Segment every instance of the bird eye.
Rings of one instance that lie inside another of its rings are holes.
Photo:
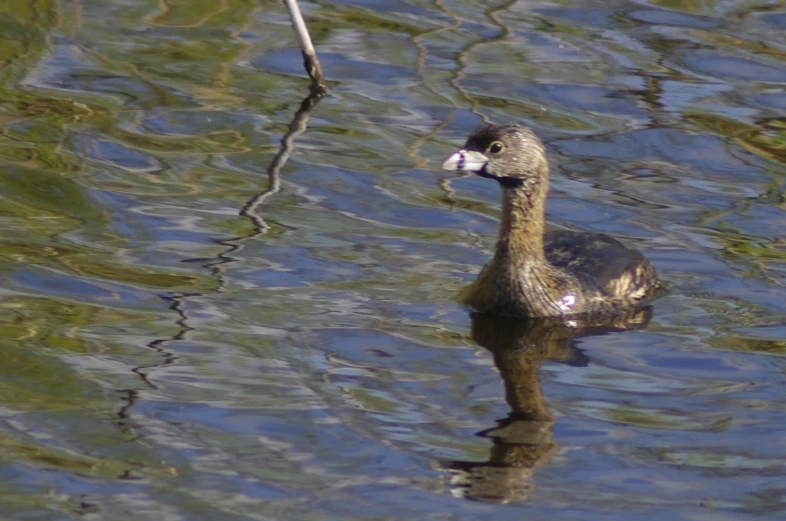
[[[504,146],[501,142],[497,141],[495,141],[487,148],[487,152],[493,154],[497,154],[503,151],[504,150]]]

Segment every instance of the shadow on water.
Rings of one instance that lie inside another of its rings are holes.
[[[473,500],[504,503],[526,500],[532,489],[531,481],[535,471],[548,463],[559,447],[553,436],[554,417],[545,402],[539,375],[541,364],[545,362],[556,362],[585,367],[590,361],[574,344],[581,337],[600,336],[611,332],[644,329],[650,321],[652,308],[631,309],[623,315],[603,320],[573,321],[567,323],[558,319],[537,319],[525,320],[472,313],[472,339],[493,355],[494,363],[504,383],[506,401],[511,410],[506,419],[500,421],[497,427],[480,432],[478,436],[491,438],[493,445],[487,462],[447,461],[442,463],[443,468],[452,471],[450,485],[457,495]]]
[[[263,236],[271,229],[260,212],[262,206],[267,199],[278,192],[281,187],[281,172],[292,153],[295,139],[307,130],[308,119],[324,95],[322,91],[312,87],[311,92],[301,103],[281,141],[280,149],[271,162],[267,170],[268,184],[266,189],[250,198],[240,211],[239,215],[250,220],[253,224],[253,229],[247,234],[229,239],[218,239],[217,243],[227,247],[226,250],[217,254],[215,260],[189,259],[183,262],[199,262],[215,276],[219,283],[214,291],[223,292],[224,281],[222,275],[222,265],[240,260],[233,257],[234,253],[241,251],[245,242]],[[196,330],[188,324],[189,318],[185,301],[191,297],[204,296],[200,293],[168,295],[162,298],[169,304],[169,308],[179,316],[175,323],[179,328],[171,337],[153,340],[147,346],[158,353],[163,360],[149,365],[135,367],[131,371],[137,374],[148,389],[159,389],[147,376],[150,370],[177,363],[178,356],[166,348],[167,343],[187,340],[187,332]],[[130,418],[131,411],[139,397],[139,391],[135,389],[120,390],[124,404],[117,413],[117,424],[123,432],[134,438],[137,436]]]

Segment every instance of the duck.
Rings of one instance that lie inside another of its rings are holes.
[[[645,306],[656,293],[659,283],[655,270],[649,261],[638,251],[605,234],[559,230],[546,233],[545,211],[549,184],[550,169],[544,145],[532,130],[520,124],[492,124],[479,127],[467,140],[465,145],[451,154],[441,165],[444,170],[473,174],[496,181],[501,188],[502,195],[500,228],[493,258],[484,266],[473,283],[459,295],[459,300],[476,312],[507,317],[568,317],[613,315],[631,307]]]

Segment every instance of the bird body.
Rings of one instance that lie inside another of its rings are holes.
[[[502,189],[502,219],[494,257],[482,270],[475,281],[461,294],[460,299],[476,311],[496,315],[523,317],[575,316],[585,314],[614,313],[627,307],[645,304],[659,285],[655,270],[642,254],[627,247],[605,234],[564,231],[545,233],[545,206],[549,180],[549,168],[544,147],[532,131],[520,125],[489,125],[480,128],[469,138],[465,146],[450,156],[443,164],[443,169],[468,172],[498,181]]]

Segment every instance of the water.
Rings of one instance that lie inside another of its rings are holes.
[[[786,509],[784,401],[786,330],[783,176],[786,159],[786,2],[699,1],[599,2],[352,1],[302,4],[334,94],[317,105],[273,184],[266,173],[308,88],[286,14],[278,1],[159,2],[12,0],[0,9],[2,72],[0,328],[5,362],[0,369],[0,516],[10,519],[247,519],[392,520],[403,519],[706,520],[781,519]],[[546,324],[484,324],[452,300],[489,257],[497,227],[498,188],[483,178],[456,178],[436,167],[483,120],[525,122],[545,139],[554,165],[548,220],[555,227],[612,233],[645,252],[671,289],[646,315],[585,336]]]

